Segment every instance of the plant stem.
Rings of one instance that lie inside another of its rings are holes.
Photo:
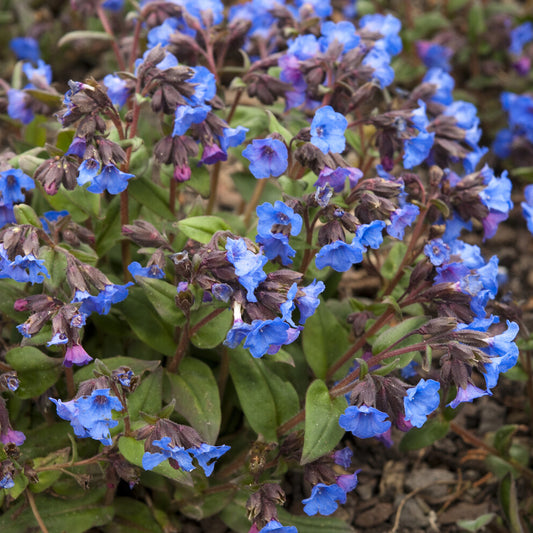
[[[180,338],[174,355],[168,367],[168,371],[172,373],[176,372],[178,370],[180,363],[184,356],[189,340],[189,317],[187,317],[187,320],[181,332]]]
[[[244,214],[244,223],[246,227],[248,227],[253,213],[260,199],[266,185],[267,179],[259,179],[256,184],[252,197],[246,207]]]
[[[37,522],[42,533],[48,533],[48,530],[44,523],[42,519],[35,503],[34,497],[30,490],[26,489],[25,492],[33,514]]]
[[[65,365],[64,369],[67,387],[67,392],[69,399],[72,399],[75,395],[76,391],[75,390],[75,386],[73,376],[73,371],[72,367],[66,367]]]
[[[113,50],[117,60],[118,65],[120,70],[124,71],[126,68],[125,63],[117,43],[112,29],[106,14],[100,2],[96,2],[96,8],[97,14],[101,22],[105,32],[113,38],[111,42]]]
[[[123,239],[121,242],[121,251],[124,281],[127,282],[131,280],[131,276],[127,268],[131,261],[130,245],[128,239]],[[125,225],[129,224],[129,199],[127,189],[120,193],[120,216],[121,228]]]

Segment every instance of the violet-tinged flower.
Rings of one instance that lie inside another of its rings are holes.
[[[292,319],[292,313],[296,306],[295,307],[294,299],[296,296],[298,289],[296,282],[294,282],[291,286],[287,293],[287,297],[286,301],[280,304],[280,311],[282,315],[282,319],[292,326],[292,327],[296,327]]]
[[[315,200],[320,207],[326,207],[329,203],[332,197],[334,192],[332,186],[327,185],[323,187],[318,187],[316,191],[314,196]]]
[[[321,171],[317,180],[314,184],[315,187],[324,187],[328,185],[332,188],[335,193],[339,193],[343,191],[347,177],[348,178],[350,189],[352,189],[356,185],[363,174],[361,170],[352,167],[344,168],[340,167],[335,170],[325,166],[323,170]]]
[[[128,266],[128,270],[133,277],[139,276],[151,278],[156,279],[161,279],[165,277],[164,271],[158,266],[154,264],[150,266],[143,267],[137,262],[133,262]]]
[[[256,211],[259,218],[257,228],[259,235],[264,236],[269,236],[273,226],[290,226],[290,234],[295,236],[300,233],[302,225],[302,217],[294,212],[294,210],[279,200],[273,205],[266,202],[256,208]]]
[[[311,34],[307,34],[303,35],[299,35],[294,39],[289,39],[287,42],[288,46],[287,55],[294,56],[298,59],[303,61],[311,58],[317,55],[320,49],[319,43],[315,35]]]
[[[110,394],[110,389],[94,389],[90,396],[85,396],[81,397],[76,400],[76,405],[79,410],[79,421],[89,430],[96,421],[111,419],[113,410],[118,411],[123,411],[123,406],[118,398]]]
[[[358,474],[361,470],[356,470],[353,474],[349,474],[337,476],[336,481],[337,485],[346,493],[350,492],[356,488],[358,484]]]
[[[413,204],[406,204],[404,207],[396,209],[391,215],[391,224],[387,226],[386,230],[389,235],[402,241],[406,227],[412,225],[419,213],[419,207]]]
[[[231,348],[236,348],[246,337],[252,328],[251,324],[246,323],[239,318],[234,321],[232,328],[228,332],[223,344]]]
[[[477,387],[469,382],[465,388],[458,387],[457,392],[456,398],[451,402],[446,405],[455,409],[460,403],[467,402],[471,402],[475,399],[487,395],[493,395],[490,391],[483,390]]]
[[[123,79],[116,75],[109,74],[104,77],[103,82],[107,89],[107,93],[112,103],[120,107],[124,106],[127,101],[131,91],[129,87],[127,82]]]
[[[9,46],[16,56],[17,60],[26,60],[36,62],[40,57],[40,51],[38,42],[34,38],[30,37],[17,37],[10,40]]]
[[[25,201],[25,196],[21,189],[30,190],[34,189],[35,185],[33,179],[27,175],[20,169],[8,169],[0,173],[0,203],[5,206],[13,206],[14,203]]]
[[[161,25],[153,27],[147,34],[148,44],[149,49],[153,48],[159,45],[162,47],[164,47],[170,44],[170,38],[177,29],[180,22],[175,18],[170,17],[165,19]]]
[[[347,52],[356,47],[360,41],[360,37],[356,32],[354,25],[350,22],[346,21],[335,23],[331,21],[328,21],[321,24],[321,37],[319,41],[321,49],[325,52],[332,43],[336,42],[343,45],[343,52]]]
[[[311,124],[311,143],[318,148],[325,154],[329,152],[335,153],[339,153],[343,151],[345,147],[345,133],[348,123],[347,119],[340,113],[335,112],[331,106],[324,106],[316,111]]]
[[[90,295],[88,292],[82,291],[76,291],[74,298],[71,303],[82,302],[79,310],[81,314],[90,315],[93,311],[101,315],[105,315],[109,313],[112,304],[121,302],[128,296],[128,287],[134,284],[130,282],[124,285],[108,285],[95,296]]]
[[[250,130],[242,126],[238,126],[237,128],[223,128],[223,135],[219,137],[220,146],[223,151],[226,152],[228,148],[238,146],[243,143],[246,137],[246,133]]]
[[[79,413],[79,409],[76,404],[76,400],[73,400],[65,402],[52,398],[48,398],[56,405],[57,415],[64,420],[69,421],[77,437],[84,438],[89,437],[89,433],[85,427],[80,422],[78,417]]]
[[[297,528],[293,526],[284,526],[276,520],[272,519],[258,532],[261,533],[298,533]]]
[[[272,176],[280,176],[287,169],[288,163],[288,152],[284,143],[278,139],[266,138],[264,139],[255,139],[243,150],[242,155],[250,161],[249,169],[256,179],[263,179]]]
[[[379,249],[383,241],[383,236],[382,231],[386,224],[384,221],[379,220],[375,220],[370,223],[358,226],[355,238],[364,246],[368,246],[373,249]]]
[[[155,453],[145,452],[142,459],[142,465],[145,470],[151,470],[162,462],[167,459],[172,459],[176,461],[181,469],[188,472],[193,470],[195,468],[192,463],[192,458],[189,451],[182,447],[170,445],[171,439],[170,437],[163,437],[159,440],[155,440],[151,443],[157,447],[161,448],[162,452]]]
[[[190,78],[185,81],[195,86],[195,91],[192,97],[186,100],[193,105],[203,106],[204,103],[210,101],[215,97],[217,89],[215,77],[206,67],[201,66],[191,67],[195,74]]]
[[[19,120],[25,125],[30,123],[34,117],[34,113],[31,106],[31,97],[24,91],[16,89],[9,89],[7,92],[8,100],[7,113],[12,119]]]
[[[21,446],[25,442],[26,438],[23,432],[15,430],[10,428],[4,433],[0,434],[0,442],[3,444],[13,444],[17,446]]]
[[[311,496],[301,501],[304,505],[304,511],[308,516],[312,516],[318,513],[325,516],[332,514],[338,507],[338,503],[346,503],[346,492],[336,484],[331,485],[327,485],[323,483],[319,483],[313,487]]]
[[[424,247],[424,254],[429,258],[431,263],[435,266],[439,266],[449,261],[450,257],[450,247],[440,238],[430,240]]]
[[[212,474],[215,465],[215,461],[229,450],[231,446],[225,445],[214,446],[203,442],[198,448],[192,448],[188,450],[198,462],[200,466],[204,471],[206,476],[208,477]]]
[[[414,427],[421,428],[426,421],[428,415],[434,411],[438,407],[440,400],[439,390],[440,388],[440,383],[430,379],[426,381],[422,378],[415,387],[407,389],[406,394],[404,398],[405,420],[409,421]]]
[[[344,429],[351,432],[355,436],[361,438],[368,438],[377,436],[387,431],[391,427],[391,422],[387,419],[388,415],[373,407],[363,405],[359,406],[349,406],[339,418],[339,425]]]
[[[73,363],[75,365],[82,366],[90,363],[93,359],[85,350],[80,344],[73,344],[68,346],[64,357],[63,364],[66,367],[72,367]]]
[[[271,346],[278,346],[286,344],[288,339],[288,333],[290,326],[278,317],[272,320],[254,320],[251,325],[251,329],[247,335],[243,347],[249,350],[253,357],[259,358],[266,354]]]
[[[210,144],[205,144],[203,148],[202,156],[199,163],[206,164],[214,164],[220,161],[227,161],[227,153],[220,146],[215,143]]]
[[[343,448],[343,449],[335,451],[333,455],[334,462],[338,465],[346,469],[350,467],[353,455],[353,451],[348,447]]]
[[[104,0],[104,2],[102,2],[102,7],[111,11],[120,11],[122,8],[124,4],[124,0]]]
[[[82,162],[78,169],[77,183],[81,186],[85,185],[87,183],[92,182],[95,177],[100,173],[100,162],[93,158],[89,158]]]
[[[450,60],[452,57],[454,52],[451,48],[428,41],[417,41],[416,44],[417,53],[427,68],[439,68],[447,72],[451,70]]]
[[[524,190],[525,202],[521,202],[522,211],[523,215],[526,220],[528,229],[533,234],[533,184],[526,186]]]
[[[30,282],[33,284],[43,282],[45,277],[50,278],[47,270],[44,264],[44,260],[37,259],[32,253],[25,256],[17,255],[13,261],[9,261],[6,253],[3,244],[0,244],[0,279],[9,278],[21,283]]]
[[[360,263],[363,259],[363,253],[365,249],[355,237],[350,245],[343,241],[339,240],[322,247],[315,258],[315,264],[318,269],[322,269],[328,266],[338,272],[344,272],[350,269],[353,264]]]
[[[312,6],[317,16],[322,18],[330,16],[332,13],[332,8],[330,0],[295,0],[296,7],[300,8],[304,6]]]
[[[211,287],[211,292],[214,298],[227,303],[234,292],[232,288],[228,284],[222,283],[214,283]]]
[[[13,206],[8,206],[0,205],[0,228],[1,228],[8,224],[16,223],[16,219],[14,213]]]

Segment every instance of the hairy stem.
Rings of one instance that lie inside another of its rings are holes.
[[[96,8],[97,14],[101,22],[105,32],[112,37],[111,45],[113,49],[117,62],[119,69],[124,71],[126,68],[125,62],[123,58],[116,40],[115,36],[108,19],[106,14],[100,2],[96,2]]]

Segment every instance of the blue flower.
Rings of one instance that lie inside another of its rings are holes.
[[[304,511],[308,516],[312,516],[318,513],[325,516],[332,514],[338,507],[338,503],[346,503],[346,492],[336,484],[331,485],[327,485],[323,483],[318,483],[313,487],[311,496],[309,498],[302,500],[304,507]]]
[[[407,394],[404,398],[405,420],[409,421],[414,426],[420,428],[426,421],[428,415],[434,411],[438,407],[440,400],[439,390],[440,388],[440,383],[430,379],[426,381],[422,378],[415,387],[407,389]]]
[[[7,112],[10,117],[16,120],[20,120],[25,125],[30,123],[34,117],[34,113],[32,109],[32,103],[31,98],[25,91],[14,89],[7,90],[8,100]]]
[[[382,45],[388,54],[392,56],[398,54],[402,49],[402,41],[399,35],[401,28],[401,24],[400,20],[390,14],[386,15],[378,14],[370,14],[362,17],[360,21],[361,28],[364,28],[371,32],[376,32],[382,34],[384,38],[376,42]]]
[[[362,224],[357,229],[355,239],[359,241],[364,246],[368,246],[373,249],[379,249],[383,241],[383,236],[382,231],[386,224],[384,221],[379,220],[375,220],[368,224]]]
[[[321,49],[325,52],[332,43],[336,42],[343,45],[343,52],[346,52],[356,47],[360,41],[360,37],[356,32],[354,25],[350,22],[346,21],[335,23],[331,21],[328,21],[321,24],[321,32],[322,36],[319,40]]]
[[[511,154],[514,135],[510,129],[504,128],[497,132],[492,146],[494,153],[500,158],[504,159],[510,156]]]
[[[247,299],[250,303],[258,301],[254,294],[255,290],[260,283],[266,279],[266,275],[262,268],[268,261],[266,256],[259,254],[255,254],[247,249],[244,239],[240,238],[236,240],[228,238],[226,243],[227,257],[228,261],[235,267],[235,272],[241,285],[247,290]]]
[[[199,124],[205,120],[211,108],[209,105],[200,105],[196,107],[192,107],[188,105],[181,105],[176,108],[175,114],[174,127],[172,134],[174,136],[184,135],[191,126],[193,124]]]
[[[262,246],[262,250],[268,260],[273,260],[279,257],[283,265],[286,266],[292,264],[292,259],[296,254],[296,252],[289,244],[288,236],[282,233],[270,233],[266,235],[256,235],[256,242]]]
[[[176,18],[170,17],[165,19],[161,25],[153,27],[147,34],[148,44],[149,49],[153,48],[159,45],[162,47],[164,47],[170,44],[170,37],[174,34],[178,27],[179,22]]]
[[[40,89],[44,85],[49,85],[52,81],[52,72],[51,67],[42,60],[38,58],[37,63],[38,67],[34,67],[31,63],[27,62],[23,64],[22,68],[25,75],[30,82],[30,83],[23,88],[28,89],[36,88]]]
[[[232,288],[228,284],[222,283],[214,283],[211,287],[211,292],[214,297],[219,300],[227,303],[234,292]]]
[[[345,133],[348,123],[347,119],[340,113],[335,112],[331,106],[325,106],[318,109],[315,114],[311,123],[311,143],[318,148],[325,154],[329,152],[335,153],[339,153],[343,151],[345,147]]]
[[[118,194],[122,192],[127,188],[128,180],[134,176],[133,174],[129,174],[121,171],[113,164],[108,164],[103,166],[103,170],[92,179],[92,182],[87,191],[97,194],[103,193],[106,189],[111,194]]]
[[[124,4],[124,0],[106,0],[102,3],[102,7],[111,11],[117,11],[121,10]]]
[[[120,107],[124,106],[131,92],[130,88],[125,80],[116,75],[109,74],[104,77],[103,82],[107,89],[107,93],[112,103]]]
[[[311,317],[320,303],[318,296],[325,290],[325,284],[321,281],[316,282],[316,278],[311,284],[306,287],[300,288],[304,295],[297,298],[296,303],[300,313],[299,323],[303,325],[309,317]]]
[[[236,348],[246,337],[253,327],[249,324],[244,322],[240,318],[235,320],[232,327],[228,332],[223,344],[231,348]]]
[[[509,52],[516,55],[521,55],[524,45],[533,40],[533,24],[528,21],[512,29],[510,33],[511,43],[509,47]]]
[[[287,169],[288,163],[288,152],[284,143],[278,139],[266,138],[264,139],[255,139],[243,150],[242,155],[250,161],[249,169],[256,179],[263,179],[272,176],[280,176]]]
[[[28,37],[17,37],[10,40],[9,46],[16,56],[18,60],[27,60],[36,62],[40,57],[40,51],[38,42],[34,38]]]
[[[311,58],[317,55],[320,49],[319,43],[315,35],[312,34],[298,35],[295,39],[289,39],[287,42],[288,46],[287,55],[294,56],[298,59],[303,61]]]
[[[195,468],[192,463],[192,458],[189,451],[182,447],[170,445],[171,439],[170,437],[163,437],[159,440],[155,440],[151,443],[155,446],[159,447],[162,451],[157,453],[145,452],[142,458],[142,467],[146,470],[151,470],[162,462],[167,459],[172,459],[177,462],[181,469],[188,472],[193,470]]]
[[[261,533],[298,533],[296,527],[292,526],[284,526],[276,520],[272,519],[258,532]]]
[[[215,461],[229,450],[231,446],[224,445],[216,446],[210,445],[206,443],[202,443],[198,448],[194,448],[188,449],[192,454],[204,471],[206,476],[209,477],[214,469]]]
[[[13,206],[14,203],[25,201],[25,197],[21,189],[30,190],[34,189],[35,185],[33,179],[25,174],[21,169],[8,169],[0,173],[0,204],[4,206]]]
[[[360,263],[363,259],[363,253],[365,249],[355,237],[351,245],[349,245],[346,242],[339,240],[322,247],[315,258],[315,264],[318,269],[322,269],[329,266],[338,272],[344,272],[350,269],[353,264]]]
[[[525,202],[522,202],[521,204],[523,215],[526,220],[528,229],[533,234],[533,184],[531,185],[527,185],[524,190]]]
[[[381,88],[383,89],[390,85],[394,79],[395,71],[390,65],[391,57],[384,49],[374,46],[367,54],[363,60],[362,65],[370,67],[374,70],[373,74],[373,78],[379,82]]]
[[[431,68],[426,74],[423,79],[423,82],[435,85],[435,91],[430,100],[441,104],[448,105],[452,103],[453,99],[452,93],[455,83],[453,78],[445,71],[439,68]]]
[[[93,158],[88,158],[82,162],[82,163],[78,168],[78,172],[77,181],[78,185],[82,186],[90,182],[99,174],[100,170],[100,162]]]
[[[90,315],[93,311],[101,315],[105,315],[109,313],[112,304],[121,302],[128,296],[128,287],[134,284],[130,282],[124,285],[113,285],[115,284],[106,285],[104,289],[100,291],[97,296],[93,296],[84,291],[76,291],[74,298],[71,303],[82,302],[79,312],[85,315]]]
[[[451,70],[450,60],[454,53],[451,48],[428,41],[417,41],[416,44],[417,53],[427,68],[439,68],[447,72]]]
[[[234,147],[238,146],[243,143],[246,137],[246,133],[250,130],[242,126],[238,126],[237,128],[224,128],[223,135],[219,137],[220,147],[225,153],[229,147]]]
[[[0,244],[0,279],[4,279],[9,278],[15,281],[24,283],[29,282],[33,284],[43,282],[45,277],[50,278],[49,274],[44,264],[44,260],[37,259],[32,253],[25,256],[17,255],[13,261],[9,260],[4,248],[3,244]]]
[[[274,320],[254,320],[251,325],[251,329],[248,333],[244,344],[244,348],[248,349],[254,358],[259,358],[266,354],[271,346],[279,346],[287,343],[290,326],[277,316]]]
[[[409,138],[404,140],[404,148],[403,161],[405,169],[410,169],[426,160],[430,152],[434,142],[435,132],[428,133],[426,132],[419,132],[416,137]]]
[[[164,271],[158,266],[154,264],[143,268],[138,262],[133,262],[128,266],[128,270],[133,277],[139,276],[157,279],[161,279],[165,277]]]
[[[339,425],[344,429],[351,432],[355,436],[361,438],[368,438],[377,436],[387,431],[391,427],[391,422],[387,420],[388,415],[372,407],[363,405],[359,406],[349,406],[339,418]]]
[[[0,228],[1,228],[7,224],[16,223],[16,219],[14,215],[14,211],[12,206],[8,206],[0,205]]]
[[[431,263],[435,266],[439,266],[446,262],[448,262],[450,258],[450,247],[440,238],[430,240],[424,247],[424,254],[429,258]]]
[[[256,211],[259,218],[257,228],[259,235],[264,236],[269,236],[272,230],[272,226],[290,226],[290,234],[295,236],[300,233],[302,225],[302,217],[294,212],[294,210],[279,200],[273,205],[266,202],[256,208]]]
[[[398,239],[402,240],[404,236],[405,228],[412,225],[419,213],[419,207],[413,204],[406,204],[404,207],[396,209],[391,215],[391,224],[387,226],[386,230],[389,235]]]
[[[317,16],[322,17],[329,17],[332,13],[332,7],[329,0],[296,0],[295,5],[299,8],[305,5],[305,6],[309,5],[312,6]]]
[[[187,83],[193,84],[195,87],[195,91],[192,97],[187,101],[193,105],[201,106],[206,102],[212,100],[216,95],[217,87],[214,75],[206,67],[200,66],[196,67],[192,67],[194,74],[191,78],[187,79]]]

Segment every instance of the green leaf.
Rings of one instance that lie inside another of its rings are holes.
[[[500,482],[499,491],[499,499],[510,533],[524,533],[521,523],[517,496],[515,479],[511,474],[507,474]]]
[[[255,432],[263,435],[267,442],[277,442],[276,428],[299,410],[298,396],[292,384],[284,380],[268,369],[262,360],[253,358],[248,352],[240,347],[230,351],[230,374],[246,418]]]
[[[374,355],[379,354],[399,341],[399,340],[413,332],[427,322],[427,317],[422,316],[420,317],[413,317],[405,320],[393,327],[389,327],[379,334],[372,346],[372,352]]]
[[[115,38],[106,32],[78,30],[76,31],[69,32],[62,36],[60,40],[58,41],[57,46],[60,47],[71,42],[81,40],[86,43],[90,41],[111,41]]]
[[[132,421],[138,419],[140,411],[150,414],[155,414],[161,410],[162,406],[162,369],[160,367],[154,372],[142,379],[141,384],[136,388],[134,392],[130,394],[127,401],[128,411]]]
[[[301,464],[306,464],[315,460],[329,452],[338,444],[345,432],[339,425],[338,421],[339,417],[347,407],[347,403],[344,397],[331,398],[327,385],[321,380],[315,380],[309,387],[306,395],[305,412],[305,433]]]
[[[122,239],[120,217],[120,196],[116,195],[107,207],[105,218],[97,221],[95,225],[95,232],[96,250],[99,256],[101,257],[118,242]]]
[[[70,454],[70,448],[64,448],[59,450],[58,450],[51,453],[45,457],[39,457],[34,459],[34,468],[63,464],[68,462]],[[63,473],[59,470],[46,470],[48,471],[39,472],[38,475],[39,481],[35,484],[31,484],[29,488],[32,492],[39,493],[45,490],[53,484]]]
[[[175,301],[175,297],[177,293],[175,285],[171,284],[166,281],[162,280],[144,277],[138,277],[135,282],[141,287],[159,315],[167,324],[174,326],[179,326],[184,324],[185,320],[185,315],[180,309],[176,307]]]
[[[191,340],[192,344],[199,348],[206,349],[214,348],[223,342],[233,322],[233,312],[229,309],[227,309],[203,326],[191,336]],[[192,325],[193,325],[215,310],[211,307],[202,307],[197,311],[192,313],[191,320]]]
[[[73,500],[55,498],[47,495],[35,495],[35,504],[44,523],[49,533],[83,533],[96,527],[109,523],[113,518],[113,506],[105,506],[96,501],[95,495],[99,501],[102,497],[102,492],[88,491],[84,497]],[[30,531],[39,531],[39,526],[30,508],[25,501],[12,507],[0,517],[0,530],[4,533],[18,533]]]
[[[91,193],[85,187],[77,187],[73,190],[69,191],[61,187],[55,195],[49,195],[43,194],[49,204],[56,210],[67,210],[70,214],[74,222],[83,223],[89,216],[98,217],[100,206],[100,195]]]
[[[142,458],[144,454],[144,445],[143,441],[138,441],[131,437],[122,436],[118,442],[119,450],[126,460],[133,464],[142,468]],[[190,474],[180,469],[178,471],[169,465],[168,461],[165,461],[154,468],[152,471],[165,477],[186,485],[192,486],[193,482]]]
[[[223,492],[208,494],[195,498],[187,498],[184,503],[180,506],[180,511],[188,517],[198,521],[218,513],[220,512],[230,503],[234,496],[234,491],[227,490]]]
[[[496,450],[503,456],[507,456],[512,443],[512,439],[518,428],[516,425],[506,425],[499,428],[496,432],[493,437],[493,445]]]
[[[490,523],[496,515],[495,513],[488,513],[482,515],[476,519],[470,520],[461,520],[457,521],[457,525],[463,529],[472,532],[476,532],[484,529],[484,527]]]
[[[203,216],[191,217],[179,221],[176,225],[186,236],[203,244],[207,244],[211,239],[215,232],[220,231],[230,230],[229,225],[221,218],[215,216],[201,215]]]
[[[142,502],[131,498],[121,497],[115,499],[113,503],[115,511],[115,516],[113,522],[113,533],[127,533],[131,532],[148,533],[163,533],[163,531],[154,518],[154,516],[148,506]]]
[[[22,472],[18,472],[13,479],[14,483],[13,487],[7,490],[7,494],[15,501],[23,492],[28,485],[28,480],[26,476]],[[1,525],[1,520],[0,523]]]
[[[215,443],[219,432],[221,420],[221,412],[219,392],[217,384],[210,367],[198,359],[187,357],[181,361],[177,374],[165,373],[170,383],[172,396],[175,400],[175,410],[183,416],[200,434],[210,445]]]
[[[66,278],[67,263],[66,254],[46,246],[41,248],[40,253],[40,259],[44,259],[46,268],[51,277],[44,280],[44,285],[48,290],[55,291]]]
[[[388,280],[392,280],[397,273],[398,269],[407,250],[407,246],[401,241],[394,244],[391,249],[381,269],[381,273],[384,278]]]
[[[141,290],[135,287],[131,287],[128,297],[125,301],[116,306],[122,312],[131,328],[138,338],[146,344],[159,352],[168,356],[174,355],[176,345],[173,335],[173,329],[161,319]]]
[[[20,386],[16,393],[18,397],[24,399],[37,397],[55,384],[62,372],[61,359],[57,359],[49,357],[36,348],[29,346],[10,349],[5,356],[7,361],[17,372],[20,382]]]
[[[25,91],[29,94],[36,100],[45,104],[53,109],[61,107],[63,101],[63,97],[61,95],[37,89],[26,89]],[[46,135],[44,139],[46,141]]]
[[[175,220],[175,216],[169,208],[169,195],[168,191],[149,180],[144,178],[131,180],[128,185],[128,191],[134,199],[149,210],[166,219],[171,220]]]
[[[443,421],[437,418],[433,418],[427,422],[420,428],[414,428],[404,435],[404,436],[400,443],[400,451],[406,451],[417,450],[423,448],[432,444],[436,441],[443,438],[447,433],[449,429],[449,421]]]
[[[347,333],[335,316],[323,301],[318,307],[313,316],[308,319],[304,330],[302,336],[303,347],[306,359],[309,365],[317,378],[324,379],[330,366],[347,350],[348,346]]]
[[[288,146],[293,136],[284,126],[282,126],[274,114],[268,109],[266,112],[269,118],[269,128],[270,132],[276,132],[280,134],[283,138],[285,142]]]
[[[483,5],[479,1],[475,1],[471,7],[468,13],[468,34],[470,39],[473,40],[480,37],[486,30],[486,25],[484,9]]]

